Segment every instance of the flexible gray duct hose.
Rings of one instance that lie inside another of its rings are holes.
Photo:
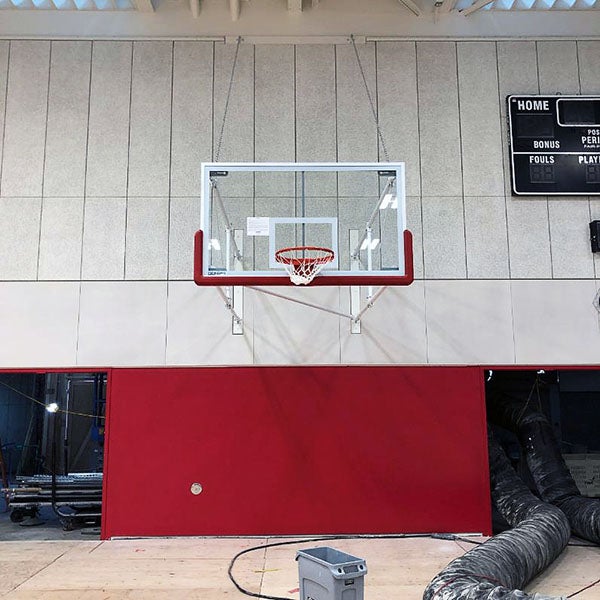
[[[508,397],[498,392],[489,393],[488,414],[490,421],[514,432],[518,437],[526,458],[527,464],[541,498],[558,507],[566,514],[574,535],[600,544],[600,500],[582,497],[563,459],[550,424],[544,415],[528,407],[525,402]]]
[[[495,441],[489,434],[489,449],[492,497],[499,511],[514,529],[501,533],[453,561],[433,579],[424,592],[423,600],[558,600],[554,598],[537,594],[530,595],[519,590],[557,558],[567,544],[570,536],[570,528],[565,516],[560,510],[537,499],[515,473],[501,447]]]

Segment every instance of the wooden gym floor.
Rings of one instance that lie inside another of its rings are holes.
[[[174,539],[143,539],[102,541],[0,541],[0,597],[18,600],[104,600],[123,599],[146,600],[236,600],[248,597],[236,590],[226,574],[230,561],[239,550],[282,539],[252,538],[178,538]],[[252,592],[298,599],[298,577],[295,550],[320,545],[328,545],[367,560],[368,572],[365,579],[365,600],[421,600],[424,587],[448,562],[473,547],[469,543],[423,538],[394,540],[340,540],[316,543],[312,542],[259,550],[240,557],[233,572],[239,583]],[[560,558],[528,588],[533,591],[556,596],[573,594],[600,578],[600,547],[568,547]],[[577,600],[600,600],[600,584],[574,595]]]

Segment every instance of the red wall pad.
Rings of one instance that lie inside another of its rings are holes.
[[[490,532],[490,508],[485,415],[481,370],[477,368],[423,367],[253,367],[172,369],[116,369],[112,371],[105,480],[104,536],[239,535],[410,532]],[[189,489],[194,482],[202,484],[203,492],[194,496]]]

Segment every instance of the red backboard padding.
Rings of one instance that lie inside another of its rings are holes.
[[[257,367],[118,369],[111,370],[105,475],[103,538],[122,536],[231,535],[418,532],[490,532],[490,509],[485,416],[481,369],[464,367],[348,367]],[[194,496],[189,489],[193,482],[201,483],[204,492]]]

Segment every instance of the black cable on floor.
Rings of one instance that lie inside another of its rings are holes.
[[[455,536],[457,537],[451,538],[437,538],[440,539],[453,539],[456,541],[460,541],[471,544],[476,545],[480,545],[485,542],[482,542],[466,538]],[[594,548],[598,548],[599,545],[592,543],[573,543],[571,542],[566,545],[572,547]],[[431,536],[435,538],[437,536]]]
[[[454,541],[460,541],[471,544],[476,545],[480,545],[484,543],[484,542],[477,541],[466,538],[460,537],[456,536],[458,537],[453,538],[456,540]]]
[[[435,534],[415,534],[349,535],[321,536],[321,537],[298,539],[270,543],[245,549],[236,554],[231,561],[228,568],[228,574],[229,578],[235,587],[243,594],[253,597],[268,600],[292,600],[287,597],[273,596],[252,592],[242,587],[235,579],[232,573],[235,564],[238,558],[245,554],[255,551],[272,547],[288,545],[337,540],[366,539],[393,539],[416,538],[428,538],[449,541],[460,541],[480,546],[483,542],[473,540],[453,534]],[[596,581],[566,597],[568,598],[573,597],[599,584],[600,579]],[[598,546],[594,544],[585,544],[569,543],[568,546],[597,548]]]
[[[245,549],[236,554],[231,561],[228,568],[228,574],[229,578],[236,588],[242,593],[252,597],[270,600],[292,600],[287,597],[271,596],[249,591],[242,587],[235,579],[232,573],[234,565],[238,558],[245,554],[250,552],[273,547],[288,545],[337,540],[352,539],[392,539],[415,538],[430,538],[439,535],[439,539],[452,539],[450,534],[401,534],[389,535],[386,534],[382,535],[341,535],[299,539],[270,543]]]
[[[598,580],[579,590],[567,596],[567,598],[570,598],[575,596],[595,586],[599,583],[600,583],[600,579],[598,579]]]
[[[595,548],[597,548],[599,547],[599,545],[590,543],[591,544],[581,543],[569,543],[568,546],[573,547]]]

